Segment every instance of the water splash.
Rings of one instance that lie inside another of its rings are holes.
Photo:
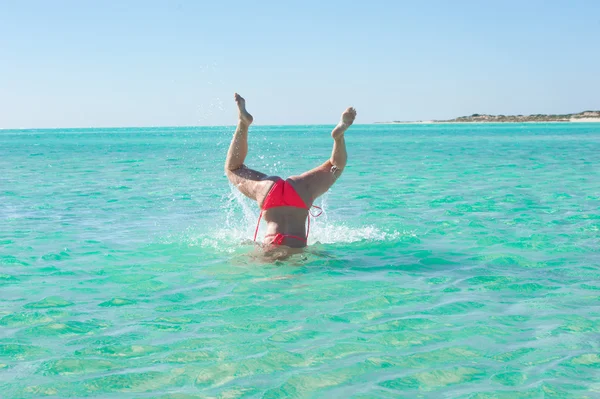
[[[200,232],[195,228],[189,228],[178,237],[170,237],[170,242],[177,241],[192,246],[198,246],[215,249],[221,252],[235,253],[241,246],[247,248],[254,245],[253,239],[260,211],[255,202],[247,198],[231,185],[231,192],[222,199],[220,209],[225,218],[221,226]],[[325,194],[318,205],[324,210],[319,218],[311,218],[308,245],[328,244],[351,243],[365,241],[393,241],[408,235],[415,236],[412,232],[385,231],[373,225],[359,226],[350,226],[340,221],[336,220],[335,216],[328,213],[328,194]],[[260,242],[265,233],[266,223],[260,223],[256,240]]]

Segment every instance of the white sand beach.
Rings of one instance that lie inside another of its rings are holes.
[[[587,122],[585,123],[592,122],[600,122],[600,118],[596,117],[589,117],[585,118],[572,118],[571,117],[570,122]]]

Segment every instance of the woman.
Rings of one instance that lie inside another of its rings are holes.
[[[266,175],[260,172],[247,168],[244,163],[248,150],[248,129],[254,118],[247,112],[244,99],[236,93],[234,97],[239,111],[239,121],[227,154],[225,169],[228,179],[246,196],[256,201],[261,209],[261,216],[267,223],[267,233],[264,238],[264,243],[270,246],[284,246],[292,248],[304,248],[307,244],[308,232],[305,227],[307,217],[315,199],[326,192],[340,176],[346,165],[347,157],[344,134],[356,117],[355,108],[349,108],[344,111],[340,121],[331,134],[333,141],[333,150],[330,159],[321,165],[298,176],[293,176],[284,180],[279,177]]]

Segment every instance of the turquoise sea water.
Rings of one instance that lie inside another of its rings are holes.
[[[264,263],[250,242],[259,209],[230,188],[221,168],[233,128],[163,128],[0,131],[0,394],[3,398],[74,397],[136,398],[600,398],[600,124],[525,124],[521,125],[395,125],[353,126],[348,133],[349,166],[333,189],[321,199],[325,214],[313,223],[310,252],[285,262]],[[268,173],[285,176],[301,172],[326,160],[331,151],[330,126],[266,127],[252,127],[248,165]]]

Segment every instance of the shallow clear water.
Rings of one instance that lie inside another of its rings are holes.
[[[0,393],[7,398],[59,397],[146,398],[252,398],[315,397],[340,398],[600,398],[600,124],[525,124],[505,125],[353,126],[348,133],[349,166],[333,189],[321,199],[326,213],[312,224],[310,252],[289,261],[272,264],[260,260],[250,242],[258,209],[231,189],[221,171],[232,128],[178,128],[0,131]],[[248,166],[282,176],[299,173],[324,161],[330,154],[329,126],[259,127],[252,128]]]

